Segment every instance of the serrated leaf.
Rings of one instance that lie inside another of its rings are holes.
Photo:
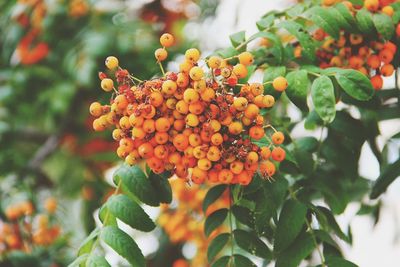
[[[257,267],[251,260],[244,256],[239,254],[235,254],[233,257],[234,262],[234,266],[252,267]]]
[[[230,234],[226,233],[222,233],[213,239],[208,247],[207,252],[208,261],[211,262],[221,251],[225,246],[229,240],[230,238]]]
[[[316,47],[314,42],[311,38],[309,34],[304,30],[302,25],[296,22],[292,21],[283,21],[278,24],[278,28],[284,28],[290,33],[296,37],[300,43],[302,47],[302,53],[305,57],[311,61],[315,61],[316,59],[315,51]]]
[[[107,226],[101,230],[101,239],[108,245],[116,252],[121,256],[127,260],[133,267],[144,267],[146,263],[145,264],[145,259],[141,251],[134,240],[127,234],[118,228],[114,226]]]
[[[378,13],[373,15],[373,22],[379,34],[381,34],[386,40],[390,40],[394,34],[395,30],[393,22],[391,17],[383,13]]]
[[[336,113],[336,106],[333,83],[329,77],[323,75],[314,80],[311,89],[311,94],[314,105],[315,110],[323,121],[328,124],[334,120]]]
[[[224,192],[226,190],[227,186],[223,184],[220,184],[209,189],[207,192],[202,204],[203,212],[206,212],[209,206],[215,202]]]
[[[205,221],[204,228],[205,235],[208,236],[223,223],[226,218],[228,213],[228,209],[224,208],[215,211],[208,216]]]
[[[287,82],[288,82],[288,86],[285,92],[289,99],[300,109],[304,111],[308,111],[307,100],[307,96],[310,85],[310,82],[308,76],[308,72],[305,70],[300,70],[296,71],[289,72],[286,76]]]
[[[335,10],[330,8],[328,9],[323,8],[319,6],[315,6],[307,11],[305,14],[307,18],[310,18],[314,23],[320,27],[327,33],[333,37],[333,38],[338,39],[339,37],[340,28],[339,28],[338,24],[340,17],[334,17],[330,11],[328,10]]]
[[[153,186],[150,181],[146,176],[144,172],[137,166],[129,166],[124,163],[114,174],[114,179],[117,184],[120,178],[123,184],[125,185],[127,189],[141,201],[146,204],[152,206],[158,206],[159,204],[158,193]]]
[[[398,159],[398,160],[387,166],[385,168],[381,173],[374,185],[370,196],[373,200],[374,199],[378,197],[384,192],[385,192],[387,188],[394,180],[400,176],[400,159]]]
[[[159,199],[160,203],[171,203],[172,199],[172,190],[169,182],[168,177],[157,174],[151,171],[148,178],[149,178],[150,182],[157,192],[157,195]]]
[[[110,212],[116,217],[133,228],[141,231],[148,232],[152,231],[155,227],[155,225],[148,215],[144,211],[140,205],[133,201],[128,197],[124,195],[118,195],[108,198],[107,205]]]
[[[374,94],[374,90],[370,81],[367,77],[360,72],[356,70],[348,69],[337,69],[336,72],[335,77],[337,81],[340,86],[347,94],[356,99],[361,101],[365,101],[371,99]]]
[[[300,262],[308,256],[314,249],[314,242],[312,236],[308,233],[301,233],[296,239],[287,249],[278,254],[276,262],[275,267],[295,267],[299,266]]]
[[[92,255],[88,258],[87,263],[87,267],[110,267],[112,266],[108,263],[104,257],[96,255]]]
[[[370,12],[363,8],[357,12],[356,17],[358,27],[361,31],[363,33],[369,35],[375,34],[375,29],[373,20],[372,15]]]
[[[211,266],[212,267],[224,267],[228,266],[228,264],[230,260],[230,256],[224,256],[220,258],[214,262]]]
[[[232,46],[236,48],[237,47],[241,44],[245,42],[245,31],[241,31],[239,32],[238,32],[229,36]]]
[[[297,200],[289,199],[285,203],[280,214],[275,234],[274,247],[274,251],[277,252],[283,251],[286,248],[294,241],[302,229],[306,219],[307,207],[303,204]]]
[[[238,246],[253,255],[255,255],[264,259],[272,259],[272,254],[270,250],[266,244],[254,234],[253,233],[238,229],[237,229],[233,231],[234,238]]]
[[[357,267],[359,266],[349,261],[339,257],[333,257],[331,256],[326,258],[326,265],[330,267]]]

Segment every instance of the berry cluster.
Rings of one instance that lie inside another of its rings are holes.
[[[173,266],[207,266],[206,255],[210,241],[223,231],[223,226],[217,229],[207,238],[204,233],[204,215],[202,209],[202,204],[208,188],[204,186],[194,186],[188,187],[186,183],[182,179],[171,180],[171,185],[174,198],[177,202],[177,206],[161,205],[161,213],[158,219],[158,223],[167,235],[172,243],[191,243],[197,246],[197,252],[193,259],[191,259],[190,264],[184,259],[177,260]],[[229,207],[229,198],[227,190],[220,198],[207,208],[206,215],[210,214],[216,210]]]
[[[9,206],[5,209],[5,214],[7,218],[7,222],[0,221],[0,254],[15,250],[20,250],[29,253],[33,245],[47,246],[53,244],[60,234],[60,227],[51,220],[57,208],[57,201],[53,198],[48,198],[44,204],[45,213],[37,213],[32,202],[26,201]]]
[[[271,177],[275,172],[275,164],[270,160],[281,161],[285,158],[285,151],[279,146],[284,140],[284,135],[269,125],[265,125],[264,118],[260,113],[261,109],[273,107],[275,101],[273,96],[264,94],[264,83],[239,84],[238,80],[248,75],[247,66],[253,63],[252,53],[244,52],[232,58],[224,59],[218,56],[211,56],[205,62],[201,62],[199,50],[192,48],[186,51],[184,60],[179,67],[179,72],[164,72],[161,62],[167,58],[168,53],[166,49],[174,43],[174,37],[169,34],[163,34],[160,39],[161,47],[154,52],[163,73],[163,77],[142,81],[133,76],[126,70],[119,67],[118,59],[114,57],[107,57],[105,65],[114,72],[116,83],[104,73],[100,73],[101,85],[102,89],[115,94],[111,101],[111,105],[105,105],[95,102],[90,105],[90,113],[97,118],[93,123],[93,128],[98,132],[110,126],[117,127],[111,135],[120,143],[116,153],[130,165],[135,164],[144,159],[149,167],[156,173],[169,171],[181,178],[188,179],[197,184],[204,183],[207,177],[211,183],[239,183],[245,185],[251,181],[254,173],[259,169],[265,177]],[[266,135],[266,128],[273,130],[271,146],[261,148],[251,141],[271,137]],[[275,90],[282,91],[286,89],[288,83],[283,76],[265,83],[271,84]],[[229,64],[233,60],[234,65]]]
[[[322,42],[322,46],[317,52],[317,56],[319,60],[321,68],[333,67],[350,68],[355,69],[370,77],[372,85],[376,90],[380,90],[383,85],[383,80],[382,76],[387,77],[393,75],[394,69],[392,64],[397,47],[393,42],[383,40],[379,42],[375,41],[371,41],[359,34],[351,34],[342,32],[340,38],[336,40],[330,36],[321,29],[314,31],[314,38]],[[371,0],[365,0],[363,6],[372,12],[382,12],[392,17],[394,8],[389,5],[395,1],[389,0],[385,1]],[[362,6],[355,6],[349,1],[342,2],[347,6],[354,15]],[[328,5],[335,4],[331,1],[323,1]],[[400,27],[399,32],[400,35]]]

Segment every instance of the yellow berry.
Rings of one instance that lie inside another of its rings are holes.
[[[102,113],[102,108],[101,104],[97,102],[94,102],[90,105],[89,110],[91,115],[97,117],[101,116],[103,112]]]
[[[274,79],[272,84],[274,89],[277,91],[283,92],[281,91],[283,91],[287,88],[288,84],[286,78],[285,78],[281,76],[278,77]]]
[[[217,56],[211,56],[208,60],[207,62],[209,67],[213,69],[219,68],[220,67],[223,60],[221,57]]]
[[[190,48],[192,49],[188,49],[185,53],[185,56],[186,60],[190,61],[191,62],[197,62],[200,58],[200,54],[199,50],[195,48]]]
[[[119,62],[117,58],[113,56],[110,56],[106,58],[105,63],[106,67],[111,70],[117,68],[119,64]]]
[[[155,57],[159,62],[163,61],[167,58],[168,54],[168,53],[165,48],[160,48],[155,51]]]
[[[173,35],[172,35],[168,33],[164,33],[160,38],[160,44],[165,47],[169,47],[173,45],[174,41],[174,39]]]
[[[104,91],[108,92],[112,91],[114,86],[113,82],[114,81],[108,78],[106,78],[101,81],[101,87]]]
[[[244,78],[247,76],[248,72],[246,66],[242,64],[238,64],[234,66],[233,71],[233,72],[239,79]]]
[[[191,69],[189,73],[191,79],[195,81],[197,81],[203,78],[204,74],[203,70],[200,67],[196,66],[192,68]]]
[[[246,66],[251,65],[254,61],[253,55],[249,52],[245,51],[247,52],[240,53],[238,57],[240,64],[242,64]]]

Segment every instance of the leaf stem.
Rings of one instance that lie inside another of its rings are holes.
[[[230,234],[231,248],[231,255],[229,261],[229,266],[235,266],[233,265],[232,264],[234,252],[234,247],[233,230],[232,212],[232,193],[231,186],[230,184],[228,188],[229,192],[229,219]]]

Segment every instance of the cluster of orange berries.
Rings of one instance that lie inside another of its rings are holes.
[[[340,38],[336,40],[330,36],[321,29],[317,29],[314,33],[314,38],[318,41],[323,42],[320,49],[316,52],[319,60],[321,68],[333,67],[350,68],[358,70],[370,78],[372,84],[375,90],[380,90],[383,85],[383,77],[387,77],[392,75],[395,67],[391,64],[397,50],[397,46],[391,41],[383,41],[370,40],[359,34],[352,34],[341,32]],[[367,0],[363,2],[365,8],[372,12],[380,12],[392,16],[394,12],[393,7],[389,5],[395,2],[392,0]],[[350,1],[342,1],[354,14],[361,6],[354,6]],[[324,1],[325,5],[331,5],[341,1]],[[397,35],[400,36],[400,26],[399,26]],[[301,53],[299,49],[297,56]]]
[[[177,206],[161,205],[161,212],[157,221],[160,226],[167,235],[172,243],[193,243],[197,249],[196,255],[189,262],[184,259],[177,260],[172,267],[207,266],[207,249],[210,242],[213,238],[224,230],[223,227],[217,229],[207,238],[204,233],[204,215],[202,209],[202,204],[207,191],[208,187],[204,186],[194,186],[188,187],[184,180],[178,179],[170,181],[174,198],[177,202]],[[218,209],[229,207],[229,197],[226,191],[217,201],[210,205],[205,213],[208,215]]]
[[[13,250],[20,250],[26,252],[30,252],[33,245],[47,246],[53,244],[60,234],[60,227],[56,224],[50,222],[51,215],[54,214],[57,208],[57,201],[53,198],[48,198],[44,205],[45,213],[37,213],[31,201],[26,201],[9,206],[5,209],[5,214],[7,218],[7,222],[0,221],[0,253],[6,253]]]
[[[245,185],[251,181],[254,173],[259,169],[265,177],[271,177],[275,172],[274,160],[279,162],[285,159],[285,151],[279,146],[284,140],[284,135],[269,125],[265,126],[264,118],[260,113],[261,109],[270,108],[275,104],[274,96],[264,94],[264,83],[239,84],[238,80],[248,75],[247,67],[255,60],[250,52],[244,52],[233,58],[225,59],[218,56],[211,56],[204,62],[200,61],[200,51],[193,47],[185,52],[185,60],[179,65],[179,72],[170,72],[164,73],[161,62],[167,58],[168,53],[166,48],[174,44],[174,37],[167,33],[161,36],[160,42],[163,47],[156,50],[155,56],[161,67],[164,76],[143,82],[130,74],[127,70],[120,68],[118,59],[114,57],[107,57],[105,64],[114,73],[117,84],[104,73],[100,73],[101,85],[102,89],[115,94],[111,101],[111,105],[105,105],[95,102],[90,105],[90,113],[97,118],[93,122],[93,128],[99,132],[110,126],[114,126],[112,137],[120,143],[117,152],[118,156],[125,159],[126,163],[132,165],[141,160],[145,160],[150,169],[157,173],[169,171],[181,178],[188,179],[197,184],[201,184],[208,180],[215,183],[237,183]],[[278,77],[271,81],[265,82],[278,91],[284,91],[288,85],[285,77]],[[271,137],[266,135],[266,127],[273,130],[271,145],[261,148],[251,141]],[[236,65],[229,65],[228,60],[236,61]]]

